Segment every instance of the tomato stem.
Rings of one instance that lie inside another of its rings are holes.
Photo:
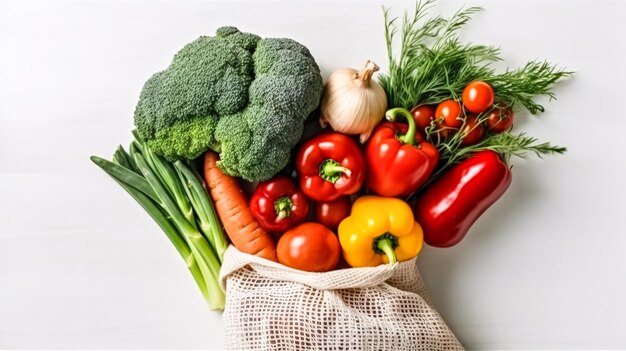
[[[396,137],[404,144],[415,145],[415,135],[417,131],[416,123],[411,113],[406,109],[398,107],[388,110],[385,115],[386,119],[391,122],[395,122],[399,115],[404,116],[408,124],[408,129],[406,134]]]

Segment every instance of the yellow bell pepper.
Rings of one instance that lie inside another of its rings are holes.
[[[396,198],[372,196],[364,196],[357,199],[353,204],[350,215],[341,222],[338,228],[338,234],[343,253],[343,257],[350,266],[355,267],[377,266],[383,263],[394,263],[398,261],[405,261],[417,256],[423,245],[423,234],[421,226],[415,221],[410,206],[405,202]]]

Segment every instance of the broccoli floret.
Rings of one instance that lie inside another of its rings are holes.
[[[262,181],[270,178],[282,169],[288,162],[291,150],[302,135],[304,121],[319,103],[323,88],[322,78],[316,62],[306,47],[290,39],[261,38],[253,34],[240,32],[236,27],[222,27],[217,30],[215,37],[203,36],[183,47],[176,55],[168,68],[153,75],[145,84],[135,111],[135,124],[140,135],[154,151],[170,160],[183,158],[194,159],[210,148],[221,153],[219,166],[225,173],[252,181]]]

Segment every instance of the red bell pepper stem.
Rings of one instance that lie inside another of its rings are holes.
[[[280,219],[284,219],[289,217],[291,213],[293,206],[293,201],[288,197],[281,197],[274,202],[274,207],[277,215]]]
[[[352,175],[351,174],[351,170],[347,168],[339,165],[340,163],[332,159],[325,159],[320,165],[320,171],[319,175],[325,180],[334,184],[340,177],[342,173],[348,176]]]
[[[407,110],[403,108],[393,108],[386,112],[385,116],[388,121],[393,122],[397,120],[398,115],[404,116],[407,121],[409,127],[406,133],[397,137],[402,143],[411,145],[415,145],[415,135],[417,131],[416,123],[411,113]],[[419,144],[415,146],[419,147]]]

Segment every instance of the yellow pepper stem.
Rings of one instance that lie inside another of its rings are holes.
[[[397,262],[397,258],[394,250],[393,243],[394,245],[393,239],[385,236],[381,236],[376,242],[376,248],[380,250],[386,255],[388,259],[390,264],[393,264]]]

